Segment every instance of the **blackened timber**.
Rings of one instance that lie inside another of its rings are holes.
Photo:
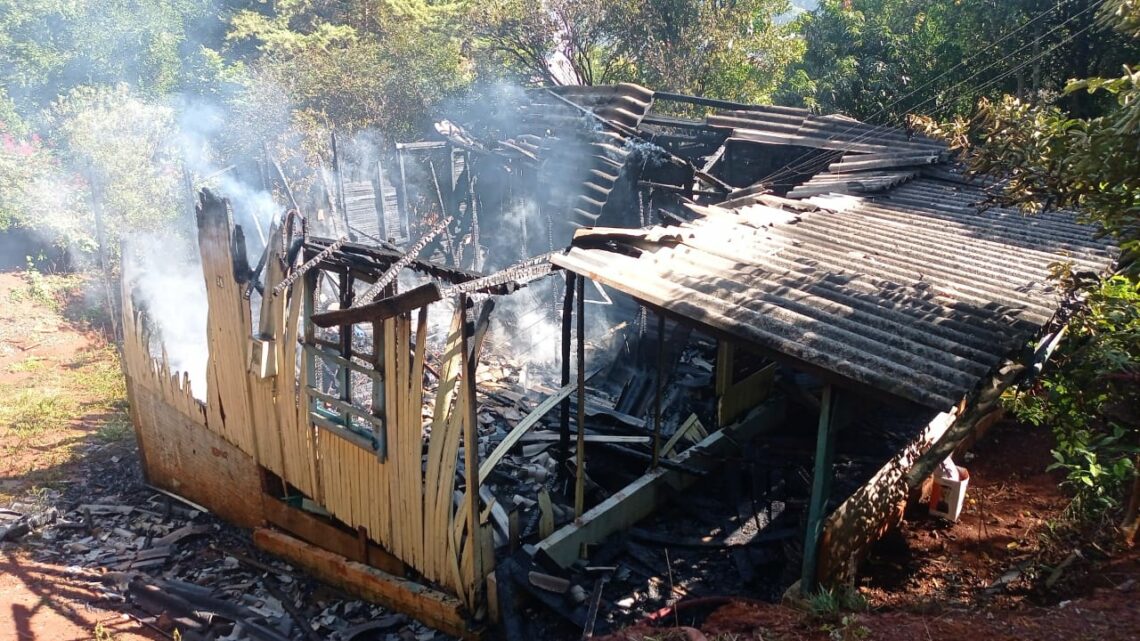
[[[509,293],[524,286],[528,282],[549,274],[554,269],[549,261],[551,253],[547,253],[518,262],[490,275],[450,286],[444,291],[443,296],[448,297],[462,293],[485,293],[490,290],[495,290],[495,293]]]
[[[361,273],[357,277],[372,283],[379,273],[386,269],[403,256],[402,252],[345,241],[337,252],[324,259],[323,264],[335,268],[351,267],[367,274],[368,278],[363,278]],[[408,266],[413,270],[448,283],[463,283],[485,275],[444,265],[426,259],[415,259]],[[312,237],[305,244],[305,255],[310,258],[335,241],[327,238]]]
[[[665,325],[665,315],[658,315],[657,365],[655,386],[654,423],[652,462],[652,468],[656,468],[659,462],[660,454],[660,443],[662,416],[662,399],[666,367],[665,362],[665,347],[664,343]]]
[[[325,328],[365,322],[382,321],[441,300],[442,294],[438,284],[431,282],[400,294],[359,306],[315,314],[310,319],[314,325]]]
[[[322,261],[335,253],[343,245],[348,241],[347,236],[342,236],[325,247],[318,253],[307,261],[278,284],[273,291],[273,295],[276,296],[282,291],[291,286],[293,282]]]
[[[574,307],[574,294],[576,287],[575,282],[578,276],[567,270],[562,315],[561,358],[561,383],[564,389],[570,384],[570,367],[572,331],[572,315]],[[570,404],[568,396],[561,402],[560,413],[560,433],[559,460],[562,464],[559,467],[564,477],[569,455],[570,429]]]
[[[395,280],[401,270],[413,263],[418,255],[431,240],[444,230],[453,220],[449,217],[445,217],[435,225],[414,244],[381,275],[361,296],[360,300],[366,303],[370,302],[389,284]]]
[[[581,517],[584,511],[585,451],[585,350],[584,333],[585,329],[584,316],[584,286],[585,278],[580,277],[576,280],[577,292],[577,365],[577,434],[575,493],[575,518]]]

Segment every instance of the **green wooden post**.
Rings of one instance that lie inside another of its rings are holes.
[[[830,384],[825,384],[822,395],[817,432],[817,439],[812,487],[803,552],[801,586],[802,593],[809,594],[816,590],[819,546],[827,504],[834,475],[833,463],[836,428],[839,422],[835,420],[837,393]]]

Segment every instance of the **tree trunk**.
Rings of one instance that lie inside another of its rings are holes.
[[[1140,454],[1135,458],[1134,465],[1134,479],[1128,506],[1125,513],[1122,525],[1125,543],[1130,546],[1134,543],[1137,535],[1138,528],[1140,528]]]

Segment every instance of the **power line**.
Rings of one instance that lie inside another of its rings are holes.
[[[975,59],[1015,34],[1056,11],[1063,5],[1059,2],[1050,9],[1041,13],[1036,17],[993,43],[981,51],[880,109],[869,117],[868,121],[872,120],[958,68]],[[795,174],[816,164],[817,160],[804,160],[818,151],[813,149],[804,153],[787,165],[772,172],[757,182],[764,183]],[[1052,47],[1008,71],[1004,72],[972,89],[973,92],[978,92],[984,87],[997,82],[1045,56],[1095,25],[1091,24],[1081,30],[1064,38]],[[911,108],[912,112],[934,100],[947,95],[982,74],[1000,64],[1002,60],[996,60],[944,91],[927,99]],[[1103,5],[1103,0],[1080,11],[1033,40],[1038,42],[1090,11]],[[895,125],[888,120],[851,140],[848,144],[857,144]],[[870,123],[858,123],[827,139],[832,142],[855,130],[861,125]],[[1013,51],[1010,55],[1014,55],[1028,48],[1029,43]]]

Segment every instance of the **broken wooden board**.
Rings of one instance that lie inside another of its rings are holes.
[[[670,494],[683,490],[693,484],[698,478],[679,470],[659,467],[634,481],[601,503],[587,511],[575,522],[565,526],[536,545],[537,552],[561,567],[567,567],[577,559],[582,546],[598,543],[611,534],[629,527],[650,514]],[[759,434],[777,426],[783,421],[785,405],[782,398],[775,398],[758,407],[741,421],[717,431],[676,457],[676,461],[699,469],[710,470],[720,465],[720,457],[728,454]]]
[[[517,443],[519,439],[538,423],[540,419],[578,388],[576,383],[572,383],[565,386],[539,404],[528,416],[518,423],[488,456],[482,463],[479,469],[479,483],[485,482],[491,471],[512,447]]]
[[[678,427],[660,451],[660,455],[664,457],[669,457],[673,449],[679,441],[682,438],[691,431],[699,432],[703,428],[695,412],[680,426]]]
[[[431,589],[419,583],[398,577],[327,551],[283,533],[257,527],[253,532],[253,542],[263,551],[281,557],[293,565],[304,569],[322,581],[352,594],[408,615],[447,634],[464,639],[481,639],[484,630],[471,627],[459,599]]]
[[[264,513],[266,522],[284,530],[304,541],[318,545],[324,549],[352,560],[372,566],[396,576],[403,576],[405,572],[404,563],[380,547],[369,541],[362,545],[357,535],[332,523],[325,519],[267,496],[264,502]]]
[[[441,292],[438,285],[432,282],[398,295],[382,299],[356,307],[325,312],[313,315],[310,319],[315,326],[324,328],[350,324],[381,321],[422,308],[441,299]]]
[[[262,502],[260,471],[252,457],[204,425],[172,409],[160,394],[143,385],[135,385],[128,379],[132,412],[140,447],[146,454],[143,461],[145,476],[149,483],[208,506],[213,513],[239,526],[252,527],[262,523]]]

